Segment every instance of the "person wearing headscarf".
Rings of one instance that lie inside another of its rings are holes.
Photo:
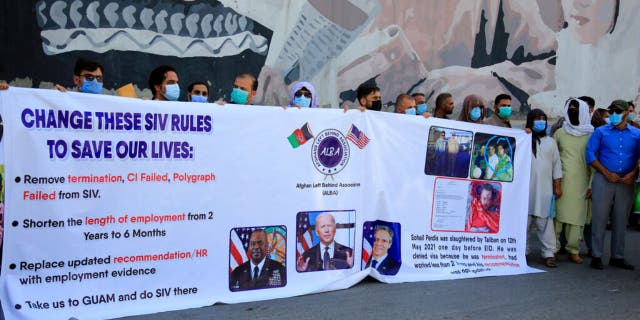
[[[473,94],[464,98],[463,104],[463,108],[459,115],[457,120],[466,122],[482,124],[485,116],[485,108],[484,103],[481,97],[477,95]]]
[[[530,240],[533,235],[533,226],[535,226],[536,234],[541,245],[541,253],[544,264],[548,267],[556,267],[557,263],[554,256],[556,249],[556,240],[554,224],[552,213],[553,197],[559,199],[562,195],[561,185],[562,177],[562,168],[559,151],[556,142],[550,137],[546,135],[547,123],[547,116],[541,109],[533,109],[527,115],[525,127],[531,130],[532,150],[529,201],[528,221],[526,254],[529,255],[529,246]]]
[[[579,254],[579,250],[587,215],[587,201],[590,177],[590,170],[585,159],[586,146],[590,136],[594,129],[591,122],[588,103],[576,98],[569,98],[564,107],[564,125],[555,132],[554,137],[558,146],[562,167],[563,179],[561,187],[562,197],[556,200],[556,209],[557,213],[555,223],[556,241],[556,247],[560,249],[560,238],[563,228],[567,242],[565,247],[569,254],[569,260],[580,265],[583,261]]]
[[[298,82],[292,87],[290,94],[290,100],[288,106],[289,107],[297,106],[301,108],[317,108],[317,98],[316,94],[315,89],[311,83],[307,82]]]

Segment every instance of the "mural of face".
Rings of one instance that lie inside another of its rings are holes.
[[[569,1],[563,1],[563,5],[565,13],[565,20],[569,23],[569,27],[579,39],[581,43],[590,44],[596,44],[599,38],[607,33],[612,31],[616,23],[617,15],[618,0],[571,0]]]

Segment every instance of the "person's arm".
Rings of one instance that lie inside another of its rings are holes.
[[[562,195],[561,183],[562,179],[554,179],[553,182],[553,192],[556,198],[557,199],[561,197]]]
[[[590,163],[590,165],[598,171],[610,182],[615,183],[619,181],[620,177],[616,174],[611,172],[604,167],[599,161],[600,160],[595,160]]]

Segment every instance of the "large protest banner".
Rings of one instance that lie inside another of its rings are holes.
[[[1,298],[7,319],[99,319],[204,306],[220,302],[231,303],[284,297],[347,288],[369,275],[388,283],[518,274],[536,271],[526,266],[525,253],[531,138],[520,130],[369,111],[314,110],[290,108],[163,102],[47,90],[13,88],[0,93],[0,111],[4,124],[5,237],[2,261]]]

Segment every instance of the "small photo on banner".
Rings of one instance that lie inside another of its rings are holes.
[[[475,133],[473,152],[470,171],[470,177],[474,179],[493,180],[507,182],[512,182],[514,173],[514,158],[516,147],[516,142],[515,138],[506,136],[500,136],[483,133]]]
[[[246,227],[235,228],[230,231],[229,264],[229,290],[234,291],[239,291],[282,287],[286,285],[286,226],[274,226]]]
[[[400,223],[389,222],[380,220],[374,221],[366,221],[363,226],[362,252],[361,269],[372,268],[383,275],[396,275],[400,269],[401,263],[401,227]]]
[[[471,155],[471,149],[473,138],[473,132],[455,129],[432,126],[429,131],[427,150],[425,164],[425,174],[428,175],[452,177],[464,178],[468,178],[469,167]]]
[[[431,231],[452,232],[491,233],[498,233],[500,224],[501,191],[502,187],[499,182],[493,182],[463,179],[437,178],[435,182],[433,206],[431,221]]]
[[[329,270],[348,269],[352,268],[354,263],[355,227],[355,210],[333,210],[329,211],[310,211],[300,212],[297,214],[296,249],[296,270],[300,272],[323,271]]]

